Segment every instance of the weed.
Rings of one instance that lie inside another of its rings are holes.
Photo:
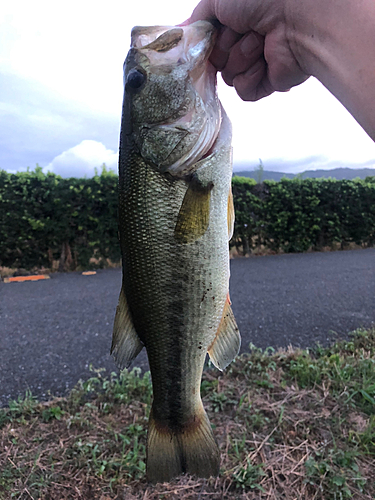
[[[303,498],[307,500],[345,500],[351,498],[363,500],[375,497],[375,483],[369,479],[375,476],[375,365],[375,330],[354,332],[348,341],[337,342],[328,348],[318,346],[311,350],[265,351],[252,347],[251,352],[238,358],[224,374],[213,370],[204,371],[202,383],[202,396],[221,451],[222,461],[220,478],[203,480],[184,476],[166,484],[150,487],[145,481],[146,432],[152,397],[151,375],[137,369],[107,376],[103,370],[94,370],[91,378],[78,384],[68,397],[39,404],[29,391],[25,397],[9,403],[9,408],[0,409],[0,498],[6,500],[13,498],[30,498],[72,500],[87,498],[118,499],[122,498],[155,500],[161,498],[168,500],[198,498],[264,500],[268,498]]]
[[[232,404],[236,404],[237,402],[233,400],[228,399],[228,396],[223,392],[220,393],[214,392],[208,398],[211,403],[211,407],[212,411],[216,412],[220,412],[223,411],[226,406],[227,405]]]
[[[356,453],[349,451],[330,449],[324,452],[317,451],[314,457],[310,457],[305,463],[306,473],[306,482],[314,486],[318,485],[321,491],[327,492],[325,498],[334,500],[339,499],[352,498],[351,488],[348,482],[355,483],[356,489],[362,492],[366,484],[367,480],[360,475],[358,466],[356,460]]]
[[[258,465],[254,465],[250,463],[249,459],[246,459],[245,464],[238,465],[233,471],[233,481],[236,488],[249,489],[256,489],[264,493],[264,490],[260,483],[263,478],[266,474],[262,468],[262,464]]]
[[[362,447],[367,454],[375,456],[375,414],[370,417],[370,418],[363,432],[358,432],[358,445]]]
[[[42,417],[45,422],[49,422],[50,420],[54,418],[58,420],[61,420],[62,416],[63,416],[64,412],[60,407],[61,406],[52,406],[50,407],[45,409],[42,413]]]

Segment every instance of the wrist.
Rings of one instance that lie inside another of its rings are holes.
[[[374,97],[375,87],[375,6],[374,0],[304,0],[286,0],[286,31],[290,48],[302,71],[317,78],[329,90],[334,94],[375,141],[375,101]]]

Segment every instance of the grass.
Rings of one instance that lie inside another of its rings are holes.
[[[57,398],[41,404],[28,392],[24,398],[10,402],[9,408],[0,409],[0,499],[96,499],[100,500],[121,499],[292,499],[316,500],[375,499],[375,329],[354,331],[349,341],[340,341],[328,348],[318,347],[312,350],[262,351],[252,346],[251,352],[238,358],[224,374],[210,369],[203,373],[202,394],[222,455],[221,476],[207,480],[184,476],[167,484],[149,485],[145,479],[145,451],[147,423],[152,397],[152,391],[149,373],[141,374],[138,369],[107,377],[103,371],[97,369],[88,381],[79,383],[67,398]]]

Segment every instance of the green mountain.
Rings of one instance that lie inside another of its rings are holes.
[[[363,168],[359,169],[349,168],[337,168],[330,170],[308,170],[298,174],[294,174],[264,170],[238,171],[232,175],[252,178],[259,182],[266,180],[273,180],[278,181],[284,178],[294,179],[297,176],[303,179],[308,178],[334,178],[338,180],[359,178],[364,179],[369,176],[375,176],[375,168]]]

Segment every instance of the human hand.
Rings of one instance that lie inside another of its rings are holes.
[[[234,87],[241,98],[246,101],[255,101],[269,95],[275,91],[286,91],[306,80],[310,76],[302,70],[291,48],[291,42],[293,31],[289,23],[288,8],[288,0],[201,0],[195,9],[189,21],[206,20],[220,23],[219,35],[210,58],[213,65],[220,71],[225,82],[229,85]]]

